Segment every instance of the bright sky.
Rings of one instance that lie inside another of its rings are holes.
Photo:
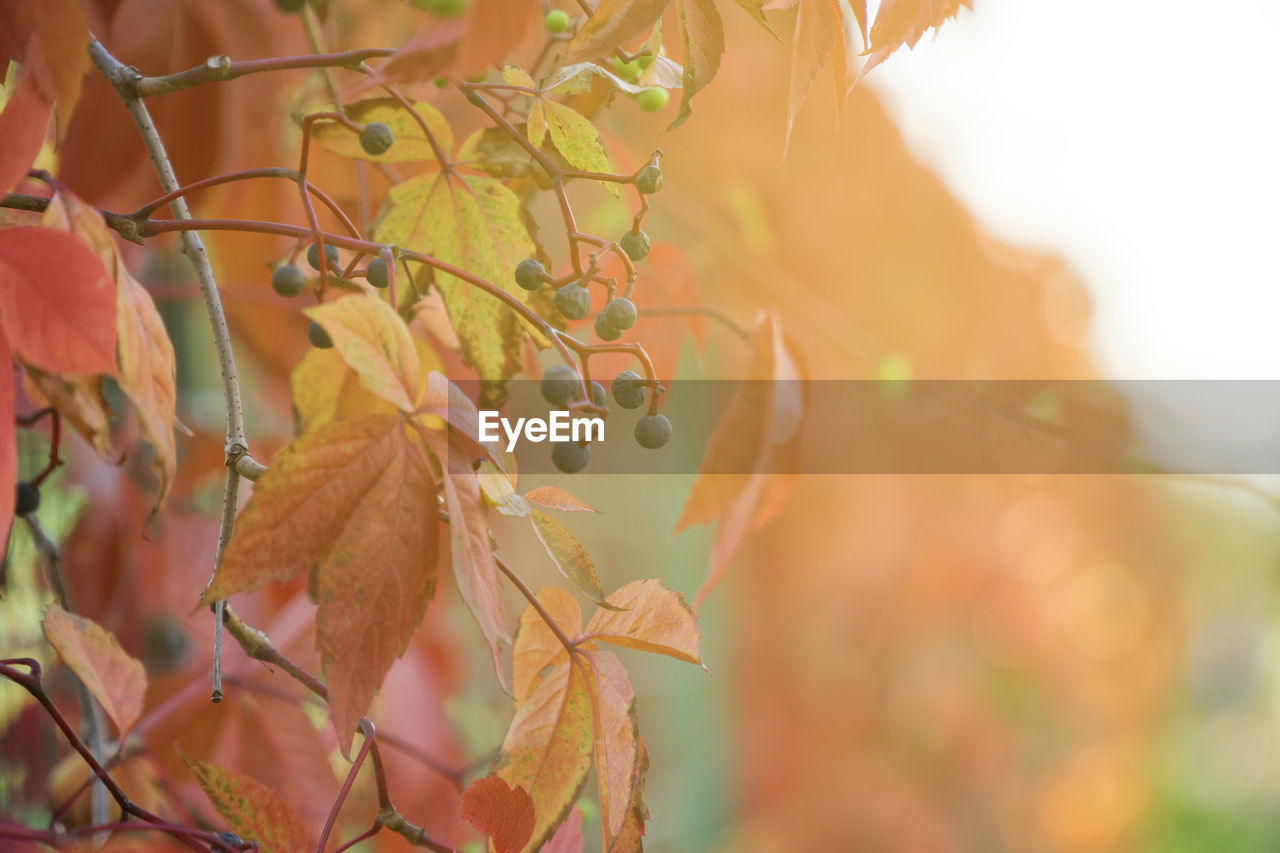
[[[1095,295],[1095,347],[1111,375],[1126,378],[1280,378],[1280,3],[1275,0],[1217,0],[1213,2],[1134,0],[975,0],[976,12],[965,11],[909,53],[901,51],[869,75],[873,86],[884,94],[917,156],[932,165],[994,235],[1019,244],[1057,251],[1074,266]]]

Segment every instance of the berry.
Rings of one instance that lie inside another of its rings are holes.
[[[296,267],[290,264],[285,264],[276,268],[272,277],[272,288],[280,295],[284,297],[293,297],[299,294],[305,286],[305,278],[302,272]]]
[[[631,260],[636,261],[643,259],[648,253],[650,248],[650,239],[644,231],[635,232],[629,231],[618,241],[621,247]]]
[[[388,271],[385,260],[379,256],[370,260],[366,268],[366,280],[375,287],[380,288],[387,288],[389,284]]]
[[[331,338],[325,329],[317,323],[312,321],[308,329],[308,337],[311,344],[318,349],[325,349],[332,348],[334,345]]]
[[[332,273],[339,262],[338,250],[334,246],[326,244],[325,248],[325,252],[328,268]],[[307,258],[308,262],[313,269],[319,270],[320,266],[317,244],[313,243],[308,249],[307,254]]]
[[[641,69],[638,61],[623,62],[620,58],[615,57],[613,61],[613,70],[615,75],[627,82],[634,83],[638,79]]]
[[[635,429],[635,437],[638,444],[647,449],[657,449],[667,444],[672,436],[672,427],[667,417],[662,414],[653,414],[642,417],[637,423]]]
[[[529,258],[520,262],[515,269],[515,281],[523,289],[530,291],[537,290],[543,282],[545,270],[541,263],[535,259]]]
[[[660,168],[654,165],[646,165],[636,174],[635,183],[640,192],[647,195],[659,192],[663,185],[663,177]]]
[[[631,370],[624,370],[616,376],[611,385],[611,391],[616,402],[624,408],[631,409],[637,408],[643,404],[645,399],[645,387],[643,378]]]
[[[669,100],[669,95],[666,89],[659,87],[650,87],[641,91],[636,97],[637,103],[643,111],[650,112],[655,112],[664,108],[667,104]]]
[[[17,483],[16,488],[14,514],[18,517],[27,517],[38,508],[40,501],[39,491],[27,481]]]
[[[569,28],[570,22],[570,17],[564,10],[551,10],[546,16],[545,21],[546,28],[549,32],[557,34],[565,32]]]
[[[388,125],[378,122],[372,122],[367,124],[359,139],[362,147],[367,154],[377,156],[385,153],[392,145],[394,141],[394,133]]]
[[[613,341],[618,339],[622,335],[622,330],[609,323],[605,312],[601,312],[596,318],[595,323],[595,331],[598,337],[604,341]]]
[[[592,381],[590,389],[593,404],[602,408],[606,405],[606,392],[602,385],[596,381]]]
[[[306,4],[306,0],[275,0],[275,4],[278,10],[285,13],[295,13],[301,11]]]
[[[586,288],[580,285],[571,283],[563,286],[556,293],[553,301],[556,308],[567,319],[576,321],[585,318],[590,310],[590,296]]]
[[[580,387],[578,374],[570,366],[559,364],[548,368],[543,374],[540,385],[540,390],[543,397],[549,404],[556,406],[563,406],[576,398]]]
[[[606,305],[600,316],[611,326],[620,331],[625,331],[634,326],[637,320],[637,311],[633,303],[625,297],[620,297],[612,300]]]
[[[552,460],[558,470],[568,474],[576,473],[586,466],[590,457],[590,448],[572,441],[565,442],[554,442],[552,450]]]

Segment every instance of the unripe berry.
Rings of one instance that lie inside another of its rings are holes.
[[[602,312],[596,317],[595,324],[595,331],[597,336],[604,341],[613,341],[621,337],[622,330],[609,323],[604,312]]]
[[[641,91],[636,97],[637,103],[643,111],[650,112],[655,112],[661,110],[666,106],[669,100],[669,95],[666,89],[659,87],[650,87]]]
[[[595,406],[603,408],[606,404],[606,392],[602,385],[598,382],[593,380],[590,386],[592,401]]]
[[[557,469],[568,474],[576,473],[584,468],[590,460],[590,448],[572,441],[553,442],[552,453],[552,460]]]
[[[616,402],[624,408],[629,409],[637,408],[645,402],[645,387],[643,378],[631,370],[625,370],[618,374],[614,379],[611,385],[611,392]]]
[[[577,398],[580,388],[580,382],[578,374],[569,366],[561,364],[550,366],[544,373],[540,383],[540,390],[543,397],[548,403],[554,406],[564,406],[573,400]]]
[[[641,70],[638,61],[623,62],[620,58],[615,57],[613,61],[613,71],[616,76],[630,83],[635,83],[639,76]]]
[[[337,266],[339,262],[339,257],[337,248],[330,244],[326,244],[325,251],[328,269],[332,272],[337,272]],[[309,246],[307,253],[307,259],[310,266],[316,270],[320,270],[320,265],[317,244],[314,243]]]
[[[302,272],[296,267],[290,264],[285,264],[276,268],[272,277],[272,288],[280,295],[288,298],[296,296],[305,288],[305,278]]]
[[[576,321],[585,318],[590,311],[590,296],[586,288],[580,285],[572,283],[563,286],[556,292],[553,302],[558,311],[567,319]]]
[[[389,285],[388,270],[385,260],[380,256],[371,259],[366,268],[366,280],[375,287],[380,288],[387,288]]]
[[[392,145],[394,141],[394,133],[388,125],[378,122],[373,122],[366,125],[364,130],[359,137],[361,145],[365,152],[373,156],[384,154]]]
[[[648,165],[640,169],[636,176],[635,183],[640,192],[647,195],[659,192],[663,185],[663,177],[660,168],[654,165]]]
[[[635,437],[638,444],[647,449],[657,449],[667,444],[672,436],[672,426],[666,416],[662,414],[652,414],[641,418],[637,423],[635,429]]]
[[[37,510],[40,502],[40,494],[36,487],[26,481],[22,481],[16,484],[14,514],[18,517],[26,517]]]
[[[515,282],[523,289],[530,291],[537,290],[542,284],[544,280],[545,270],[541,263],[535,259],[529,258],[520,262],[515,269]]]
[[[570,22],[570,17],[565,11],[556,9],[549,12],[546,16],[545,21],[545,25],[548,31],[555,34],[563,33],[569,28]]]
[[[636,261],[643,259],[648,253],[650,249],[650,239],[644,231],[635,232],[629,231],[618,241],[621,247],[631,260]]]
[[[637,320],[637,311],[633,303],[625,297],[620,297],[612,300],[607,304],[601,314],[609,325],[621,331],[625,331],[633,327]]]
[[[334,344],[331,338],[325,329],[317,323],[312,321],[308,329],[308,339],[313,346],[319,349],[325,349],[332,348]]]

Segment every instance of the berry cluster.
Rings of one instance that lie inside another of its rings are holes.
[[[581,385],[578,373],[571,366],[560,364],[548,368],[541,379],[540,390],[545,401],[553,406],[569,408],[586,405],[580,398]],[[614,401],[624,409],[634,409],[644,405],[646,398],[646,388],[652,384],[634,371],[624,370],[615,377],[611,384],[611,391]],[[657,449],[667,445],[672,435],[672,425],[664,414],[652,412],[638,419],[634,432],[637,443],[646,449]],[[552,462],[563,473],[575,473],[583,469],[590,460],[590,445],[569,441],[553,443]],[[604,410],[607,401],[604,386],[593,380],[590,384],[591,405]]]

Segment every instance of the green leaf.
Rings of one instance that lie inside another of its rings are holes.
[[[262,853],[298,853],[310,849],[311,839],[302,821],[277,792],[249,777],[205,762],[194,761],[183,756],[184,760],[230,830],[246,841],[256,841]]]
[[[608,607],[596,570],[587,551],[560,523],[542,510],[531,508],[530,517],[535,533],[561,574],[581,591],[598,604]]]
[[[317,120],[313,125],[313,138],[325,149],[340,156],[383,163],[434,160],[436,156],[420,125],[411,113],[391,97],[364,100],[345,106],[344,111],[351,120],[363,124],[378,122],[388,125],[394,133],[395,141],[383,155],[371,155],[362,148],[357,133],[333,120]],[[411,102],[412,107],[419,114],[446,157],[450,156],[453,144],[452,131],[446,119],[434,106],[419,102]]]
[[[589,119],[570,107],[554,101],[545,101],[544,105],[547,126],[552,142],[571,166],[578,170],[592,172],[611,172],[612,168],[601,143],[596,129]],[[619,195],[618,185],[601,181],[615,196]],[[533,124],[531,112],[529,125]]]
[[[683,123],[691,114],[691,102],[694,95],[709,83],[718,70],[721,58],[725,48],[723,23],[712,0],[676,0],[684,55],[683,84],[681,104],[677,116],[668,129],[674,129]]]

